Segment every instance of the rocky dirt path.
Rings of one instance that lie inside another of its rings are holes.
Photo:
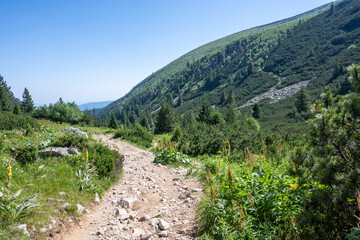
[[[94,207],[82,216],[79,222],[74,224],[61,233],[55,236],[55,239],[67,240],[82,239],[170,239],[177,239],[182,240],[189,239],[193,239],[198,229],[196,226],[197,206],[200,200],[202,193],[202,187],[199,181],[195,179],[185,179],[186,170],[178,170],[159,165],[153,163],[154,156],[151,152],[141,149],[122,141],[110,138],[110,136],[100,135],[93,137],[111,147],[110,148],[118,151],[125,156],[124,167],[124,171],[119,181],[113,185],[103,197],[100,204]]]

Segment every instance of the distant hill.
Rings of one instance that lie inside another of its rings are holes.
[[[113,101],[105,101],[103,102],[95,102],[87,103],[79,105],[78,106],[81,111],[87,110],[98,109],[103,108],[110,104]]]
[[[160,85],[167,84],[163,82],[174,78],[172,77],[179,74],[191,65],[197,64],[200,59],[213,56],[220,51],[225,51],[227,46],[240,41],[244,43],[251,37],[265,32],[273,30],[286,31],[286,28],[289,28],[295,24],[301,19],[305,20],[325,11],[329,8],[330,4],[327,4],[302,14],[289,18],[272,23],[242,31],[230,35],[215,41],[211,42],[193,50],[170,63],[164,67],[149,76],[137,85],[127,94],[123,97],[115,101],[97,114],[98,118],[104,120],[110,117],[111,112],[114,112],[120,118],[120,110],[123,106],[127,106],[134,98],[138,98],[146,93],[153,95],[159,88]],[[154,102],[151,107],[154,109],[159,108],[160,102]],[[165,88],[161,87],[161,91],[167,94]]]
[[[255,101],[260,101],[264,108],[264,117],[260,120],[280,123],[286,121],[286,116],[293,108],[294,94],[301,86],[305,86],[313,101],[327,86],[337,93],[343,94],[349,91],[350,87],[347,82],[346,67],[352,63],[360,62],[360,38],[360,1],[356,0],[337,1],[333,8],[331,4],[325,5],[306,13],[274,23],[237,33],[205,45],[186,54],[148,77],[122,98],[115,101],[97,113],[97,117],[101,120],[107,120],[112,111],[121,122],[128,120],[133,122],[145,115],[155,114],[164,101],[172,101],[178,114],[182,114],[189,110],[198,110],[204,100],[208,100],[213,107],[223,111],[229,101],[229,95],[233,96],[238,107],[248,106]]]

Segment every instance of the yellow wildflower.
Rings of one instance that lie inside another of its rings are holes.
[[[296,190],[298,188],[299,184],[290,184],[290,189],[292,190]]]
[[[88,152],[87,148],[85,154],[86,162],[88,162]]]
[[[7,173],[8,181],[11,181],[12,175],[12,168],[10,164],[7,169],[8,175]]]

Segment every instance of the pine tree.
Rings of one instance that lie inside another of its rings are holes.
[[[235,122],[236,118],[236,111],[235,107],[236,109],[235,101],[231,101],[231,103],[227,105],[225,115],[225,119],[226,123],[232,124],[231,123]]]
[[[335,6],[333,1],[331,4],[331,5],[329,14],[332,15],[335,11]]]
[[[336,64],[334,68],[333,69],[332,75],[332,79],[336,79],[337,77],[343,73],[343,68],[341,64]]]
[[[307,112],[309,107],[309,97],[304,87],[303,86],[297,95],[295,101],[295,106],[297,110],[299,113],[303,112]]]
[[[8,87],[5,81],[4,81],[2,76],[0,74],[0,110],[5,111],[11,111],[13,106],[9,92],[10,91],[10,87]]]
[[[92,115],[90,110],[85,110],[84,112],[83,119],[82,121],[89,126],[94,126],[95,122],[95,117]]]
[[[28,113],[31,114],[34,110],[34,104],[31,96],[27,88],[25,88],[22,97],[23,97],[23,101],[21,102],[21,106],[24,113]]]
[[[255,68],[253,63],[251,60],[248,64],[247,70],[247,74],[248,76],[254,73],[254,68]]]
[[[212,110],[209,100],[208,102],[207,100],[203,102],[202,105],[201,109],[197,118],[198,121],[201,122],[209,123],[210,121],[210,115]]]
[[[224,89],[220,98],[220,104],[222,104],[222,105],[226,103],[226,96],[225,89]]]
[[[177,106],[181,106],[183,102],[183,98],[181,94],[179,94],[177,105]]]
[[[14,107],[13,112],[15,115],[19,115],[23,113],[22,112],[21,108],[19,104],[16,104]]]
[[[136,125],[135,124],[137,121],[137,117],[134,111],[131,111],[129,115],[129,120],[132,125]]]
[[[167,97],[167,101],[172,105],[170,106],[173,106],[174,100],[173,101],[173,96],[170,92]]]
[[[295,149],[291,158],[294,163],[292,168],[292,172],[297,175],[305,182],[310,180],[319,184],[315,192],[313,188],[310,198],[306,202],[301,215],[303,228],[312,227],[313,231],[304,236],[303,239],[345,239],[345,234],[350,232],[351,227],[357,227],[359,221],[355,218],[347,218],[347,216],[359,215],[358,203],[355,198],[360,188],[360,176],[358,172],[360,168],[360,139],[359,135],[360,119],[360,66],[353,65],[348,68],[350,77],[349,79],[354,89],[354,93],[344,96],[340,96],[334,97],[327,87],[325,94],[321,94],[321,99],[315,103],[314,112],[317,117],[309,121],[311,129],[303,144]],[[333,216],[341,216],[336,218]]]
[[[227,103],[231,105],[235,104],[235,98],[233,92],[231,91],[229,96],[228,101]]]
[[[181,123],[182,123],[182,124],[185,128],[189,128],[189,127],[193,126],[196,121],[194,114],[192,110],[187,111],[184,115],[183,115]]]
[[[258,103],[255,103],[252,109],[252,116],[257,119],[259,119],[261,115],[261,111],[260,107]]]
[[[177,119],[173,108],[169,102],[164,102],[162,105],[162,106],[157,117],[155,127],[155,133],[159,134],[172,132],[175,127],[175,125],[177,121]]]
[[[119,127],[118,124],[115,114],[112,112],[111,115],[110,123],[109,124],[109,128],[117,129]]]
[[[148,129],[149,127],[149,121],[146,115],[144,114],[141,119],[140,122],[141,126]]]

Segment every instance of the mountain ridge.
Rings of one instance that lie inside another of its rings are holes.
[[[127,98],[137,93],[138,88],[143,86],[155,78],[161,78],[164,72],[169,74],[173,74],[177,71],[166,70],[170,68],[174,65],[178,65],[180,61],[181,66],[185,66],[188,61],[192,61],[194,60],[193,56],[199,56],[196,58],[200,58],[205,55],[210,53],[210,52],[218,50],[222,47],[224,47],[228,44],[237,40],[246,36],[244,35],[250,35],[257,31],[263,31],[263,28],[273,27],[294,21],[297,21],[298,19],[311,17],[320,13],[324,11],[330,7],[330,3],[329,3],[295,16],[281,20],[248,29],[235,33],[229,35],[219,39],[210,42],[192,50],[178,58],[172,61],[168,64],[147,77],[133,88],[129,93],[110,104],[111,105],[118,105]],[[102,115],[104,111],[99,111],[98,116]],[[204,48],[205,50],[206,54],[202,54]],[[220,42],[225,40],[226,44]]]
[[[207,100],[221,112],[225,112],[230,98],[234,99],[237,107],[243,106],[248,101],[274,88],[275,93],[281,93],[282,88],[290,93],[287,98],[272,104],[265,98],[260,101],[266,110],[267,116],[259,121],[264,125],[268,119],[279,124],[294,121],[287,117],[294,107],[293,87],[300,82],[311,80],[306,86],[312,101],[316,99],[327,85],[337,93],[344,94],[351,89],[346,79],[347,77],[345,68],[352,63],[360,61],[360,57],[356,53],[360,47],[358,22],[360,22],[359,11],[360,3],[353,0],[344,0],[316,15],[306,19],[300,18],[290,23],[267,29],[261,32],[247,36],[224,46],[216,53],[206,55],[194,62],[188,62],[185,67],[174,74],[158,81],[147,81],[148,86],[141,91],[132,91],[122,98],[114,102],[99,112],[98,117],[105,122],[109,113],[114,112],[117,119],[123,123],[127,121],[132,124],[139,121],[145,115],[149,120],[165,100],[173,103],[176,112],[181,115],[190,110],[196,111],[201,108],[202,102]],[[240,110],[245,113],[249,110],[249,105]],[[279,78],[283,78],[279,85]],[[274,108],[272,112],[267,111]]]

